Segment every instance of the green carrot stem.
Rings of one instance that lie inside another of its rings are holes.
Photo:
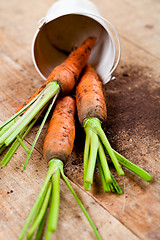
[[[114,153],[108,140],[104,132],[101,127],[102,126],[97,126],[97,131],[100,138],[107,150],[117,171],[120,176],[124,175],[124,172],[121,167]]]
[[[5,133],[4,135],[0,137],[0,141],[3,141],[7,147],[9,145],[9,141],[12,137],[12,139],[16,138],[16,137],[22,130],[23,129],[25,128],[36,114],[36,112],[35,114],[36,108],[37,106],[40,101],[40,99],[36,99],[38,100],[34,102],[33,105],[31,105],[29,109],[20,117],[17,120],[11,128],[6,132]],[[33,112],[34,110],[34,114],[32,118],[28,119]],[[14,134],[14,138],[13,137]]]
[[[0,136],[2,136],[7,130],[8,132],[8,130],[12,125],[13,127],[13,125],[15,122],[14,118],[13,120],[3,127],[0,131]]]
[[[91,189],[91,184],[88,182],[84,181],[84,188],[86,191],[90,191]]]
[[[51,193],[52,187],[52,183],[49,183],[49,184],[44,200],[39,213],[31,227],[27,235],[27,237],[29,237],[33,236],[34,233],[41,222],[44,216],[47,209]]]
[[[58,92],[54,97],[51,104],[50,104],[48,109],[45,115],[38,131],[31,147],[29,151],[29,153],[27,157],[26,162],[25,162],[23,170],[25,170],[27,166],[27,164],[33,151],[33,150],[38,139],[44,125],[51,110],[53,106],[53,103],[54,105],[56,99],[58,95]]]
[[[122,194],[122,191],[115,179],[111,173],[112,181],[113,181],[112,184],[114,188],[118,194]]]
[[[86,191],[91,190],[91,184],[85,181],[86,179],[86,174],[88,167],[88,162],[90,149],[90,145],[92,133],[93,131],[89,128],[86,127],[85,129],[86,137],[85,141],[84,154],[84,187]]]
[[[0,148],[0,154],[6,149],[6,145],[2,145]]]
[[[106,179],[105,179],[103,170],[100,162],[99,158],[97,159],[98,165],[98,166],[100,174],[103,187],[104,192],[110,192],[110,190],[111,192],[110,185],[106,183]]]
[[[48,221],[46,236],[46,239],[50,239],[50,236],[52,232],[55,232],[57,226],[58,218],[59,209],[60,195],[60,171],[58,167],[57,169],[52,176],[52,192],[51,196],[50,207]]]
[[[23,143],[22,139],[17,135],[17,137],[16,137],[18,141],[25,151],[26,151],[29,155],[30,151],[27,146]]]
[[[46,188],[46,190],[43,195],[41,199],[42,200],[40,200],[35,212],[34,216],[32,220],[32,226],[34,224],[41,210],[41,208],[43,204],[46,194],[48,190],[48,188],[50,184],[50,182],[49,182]]]
[[[42,236],[44,227],[47,214],[47,208],[46,211],[40,224],[39,225],[36,235],[34,240],[38,240],[42,239]]]
[[[4,142],[3,142],[1,143],[0,144],[0,149],[4,144]]]
[[[112,194],[113,193],[115,192],[115,189],[112,182],[111,184],[109,184]]]
[[[100,142],[99,148],[99,152],[98,150],[99,154],[100,163],[101,165],[103,170],[105,181],[106,179],[106,183],[111,183],[112,181],[112,180],[109,168],[105,154],[102,144]]]
[[[110,187],[110,191],[113,193],[115,193],[115,189],[113,183],[112,181],[112,183],[108,183],[109,187]]]
[[[111,173],[110,171],[110,175],[112,179],[112,183],[107,183],[104,176],[104,172],[101,165],[100,159],[98,157],[98,165],[100,173],[101,178],[104,191],[105,192],[115,192],[115,190],[118,194],[122,194],[122,191],[118,184]]]
[[[87,170],[86,174],[86,178],[84,180],[85,182],[89,182],[91,185],[93,182],[93,178],[95,167],[97,157],[97,153],[99,145],[99,140],[97,135],[94,131],[92,134],[90,146],[90,152],[89,157]]]
[[[18,148],[20,144],[18,140],[16,139],[11,146],[1,162],[1,166],[3,167],[6,166],[11,159],[14,154]],[[26,128],[23,128],[25,129],[21,131],[20,135],[19,135],[22,141],[23,141],[25,137],[29,132],[37,120],[41,114],[41,111],[40,111],[31,122]]]
[[[112,185],[108,184],[104,183],[106,184],[103,183],[106,181],[102,181],[103,188],[105,193],[107,193],[111,192],[111,188],[109,187]],[[102,175],[101,178],[102,179],[103,179]]]
[[[48,186],[50,179],[52,175],[56,170],[58,168],[58,164],[56,163],[54,164],[49,164],[49,169],[45,180],[41,190],[35,203],[29,215],[23,228],[19,237],[19,240],[22,240],[31,221],[39,206],[41,202],[41,199],[44,198],[45,195],[48,188]]]
[[[63,169],[62,167],[60,168],[62,177],[67,186],[73,195],[78,204],[86,217],[92,228],[98,240],[101,240],[101,238],[98,231],[97,230],[94,224],[88,214],[86,210],[76,194],[69,182],[64,174]]]
[[[144,170],[138,166],[131,162],[123,156],[113,149],[114,152],[119,162],[127,168],[138,175],[146,181],[152,181],[152,176]]]
[[[124,175],[124,173],[118,161],[110,144],[101,126],[101,123],[99,119],[97,118],[87,118],[84,123],[84,127],[87,126],[89,127],[98,134],[99,137],[106,148],[108,153],[111,158],[114,165],[119,175]]]
[[[1,124],[0,129],[0,130],[10,123],[12,121],[22,114],[24,111],[30,107],[32,103],[36,101],[36,100],[39,96],[38,94],[35,98],[26,105],[20,110],[16,113],[10,118]]]
[[[22,117],[18,119],[14,125],[2,136],[0,138],[0,143],[3,142],[8,146],[16,137],[24,127],[28,125],[28,124],[34,117],[46,104],[57,92],[59,92],[60,87],[56,82],[52,82],[48,84],[44,90],[44,92],[39,94],[39,97],[28,110],[24,113]]]
[[[59,209],[60,195],[60,172],[59,168],[52,177],[53,188],[51,202],[51,211],[53,213],[49,216],[52,216],[48,219],[51,220],[51,223],[49,223],[50,230],[53,232],[55,231],[57,226],[58,220]],[[51,217],[54,215],[54,218]],[[52,206],[53,204],[53,208]]]
[[[4,167],[6,166],[11,159],[18,148],[20,144],[18,140],[16,139],[13,143],[11,147],[10,147],[8,151],[4,157],[1,162],[1,166]]]
[[[26,233],[27,229],[29,226],[31,222],[33,217],[39,209],[47,191],[49,182],[47,182],[47,183],[43,189],[43,191],[41,188],[41,191],[31,211],[30,212],[30,213],[21,232],[19,237],[18,240],[22,240],[24,237]]]

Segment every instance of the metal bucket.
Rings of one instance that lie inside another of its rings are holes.
[[[55,66],[56,66],[66,59],[68,55],[73,49],[74,47],[78,46],[89,37],[94,36],[97,38],[96,44],[92,51],[89,59],[89,63],[94,66],[97,72],[105,85],[111,78],[113,72],[117,66],[120,58],[120,43],[118,35],[115,29],[110,22],[101,16],[97,8],[93,3],[88,0],[59,0],[53,4],[48,11],[45,17],[42,18],[39,23],[39,27],[35,35],[33,40],[32,51],[32,55],[35,66],[42,78],[46,79]]]

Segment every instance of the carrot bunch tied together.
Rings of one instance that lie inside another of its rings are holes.
[[[2,153],[6,147],[13,143],[9,150],[1,162],[1,166],[6,166],[19,146],[20,144],[28,154],[24,167],[25,170],[29,159],[39,136],[41,131],[58,95],[61,93],[64,95],[68,94],[74,87],[74,86],[77,81],[82,70],[87,63],[92,49],[96,42],[96,38],[90,37],[79,47],[69,54],[68,58],[62,63],[53,69],[53,70],[44,84],[27,100],[18,108],[16,114],[14,115],[0,126],[0,153]],[[40,128],[30,149],[27,148],[23,142],[24,139],[37,120],[44,111],[49,104],[48,110],[47,110],[42,122]]]
[[[42,234],[45,223],[47,219],[47,210],[49,209],[48,217],[48,221],[46,229],[46,235],[45,239],[48,240],[50,239],[51,235],[56,229],[57,224],[58,220],[59,204],[60,200],[60,176],[66,184],[85,215],[86,216],[98,239],[101,239],[98,232],[92,221],[66,177],[63,170],[63,163],[66,163],[71,154],[73,148],[75,136],[75,125],[74,121],[75,109],[75,100],[70,96],[65,96],[57,102],[56,106],[49,124],[49,127],[44,141],[43,154],[46,161],[49,162],[49,169],[44,183],[37,199],[28,217],[20,235],[19,240],[23,239],[26,233],[28,228],[27,239],[32,239],[35,234],[35,239],[39,239]]]
[[[76,102],[79,120],[82,126],[84,127],[86,135],[85,145],[84,152],[84,186],[86,190],[90,190],[93,182],[93,178],[96,161],[97,161],[102,181],[103,187],[105,192],[116,192],[120,195],[122,192],[116,181],[110,171],[106,157],[106,153],[109,155],[119,175],[124,175],[124,172],[120,164],[124,165],[127,168],[134,172],[147,181],[151,181],[152,177],[145,171],[128,160],[112,148],[102,128],[101,123],[106,121],[107,115],[107,111],[106,107],[105,100],[102,89],[102,83],[94,69],[89,65],[87,65],[84,70],[81,78],[76,89]]]

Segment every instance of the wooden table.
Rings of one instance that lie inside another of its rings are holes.
[[[123,191],[121,196],[103,193],[102,187],[98,172],[95,173],[95,182],[91,192],[85,192],[83,188],[83,169],[82,158],[84,143],[84,133],[78,125],[74,150],[70,160],[65,169],[66,174],[71,181],[73,187],[85,206],[97,227],[103,239],[117,240],[160,239],[160,229],[159,160],[160,114],[160,67],[160,2],[151,0],[114,0],[110,1],[102,0],[94,0],[101,12],[116,28],[120,37],[122,50],[120,63],[114,73],[117,79],[104,86],[108,111],[108,120],[104,127],[106,133],[113,147],[132,161],[145,169],[153,176],[153,183],[147,183],[124,168],[125,177],[115,177]],[[32,61],[31,52],[31,45],[34,34],[37,28],[37,22],[44,15],[51,4],[56,1],[46,0],[23,1],[15,0],[0,1],[0,14],[1,18],[0,25],[0,121],[3,122],[15,112],[17,107],[39,87],[43,81],[36,71]],[[26,171],[22,171],[27,154],[20,147],[6,168],[0,170],[1,189],[0,202],[0,239],[6,240],[17,239],[28,214],[40,190],[47,172],[47,165],[42,156],[42,147],[47,125],[46,124],[30,160]],[[70,240],[89,239],[96,239],[90,226],[65,185],[61,181],[61,198],[58,228],[52,239]],[[39,126],[35,126],[24,141],[27,146],[31,145]]]

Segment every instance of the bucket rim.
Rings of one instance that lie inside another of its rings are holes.
[[[111,68],[105,77],[107,79],[104,84],[105,84],[110,81],[112,73],[114,72],[120,60],[121,53],[121,49],[120,40],[117,32],[114,26],[105,18],[99,15],[94,14],[89,12],[72,12],[68,13],[65,13],[61,15],[47,21],[46,17],[41,18],[38,23],[39,25],[39,26],[34,35],[32,43],[32,50],[31,48],[32,54],[32,59],[35,67],[37,71],[44,80],[48,79],[43,75],[38,66],[35,59],[34,49],[37,36],[41,29],[45,25],[54,20],[60,17],[66,16],[69,15],[81,15],[92,18],[92,19],[96,21],[105,29],[109,36],[110,37],[113,48],[114,54],[113,52],[114,57],[114,61],[112,66]],[[114,39],[113,36],[113,35],[108,27],[109,26],[112,30],[114,32],[116,41],[117,41],[117,45],[118,47],[116,48],[116,44]],[[116,49],[119,50],[118,51],[117,58],[116,60]],[[97,21],[95,18],[99,19],[104,22],[101,22]],[[108,25],[107,27],[106,24]]]

